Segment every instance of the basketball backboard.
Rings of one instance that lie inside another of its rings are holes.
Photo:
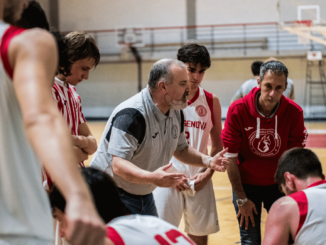
[[[298,44],[309,44],[311,40],[322,44],[326,46],[326,0],[279,0],[278,3],[279,25],[282,29],[294,34],[298,35]]]

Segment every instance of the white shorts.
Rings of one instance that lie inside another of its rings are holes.
[[[40,239],[36,239],[28,237],[16,237],[13,235],[14,236],[10,236],[0,237],[0,245],[53,245],[53,241],[44,240]]]
[[[203,189],[198,192],[193,196],[188,195],[187,192],[177,192],[173,187],[169,188],[164,188],[158,187],[153,191],[155,202],[158,212],[160,218],[178,227],[184,213],[185,232],[191,235],[198,236],[203,236],[218,232],[219,228],[215,197],[213,187],[212,180],[210,180]]]

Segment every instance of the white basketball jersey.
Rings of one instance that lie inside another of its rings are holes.
[[[107,237],[116,245],[151,245],[155,244],[166,245],[172,244],[185,245],[193,245],[195,244],[192,240],[181,233],[178,228],[154,216],[140,215],[127,215],[129,216],[124,216],[113,219],[107,226]]]
[[[204,154],[207,154],[207,148],[210,132],[213,126],[213,95],[209,93],[200,87],[198,89],[193,99],[188,102],[188,106],[183,110],[184,114],[184,120],[185,134],[189,145]],[[183,163],[172,157],[173,166],[180,172],[184,173],[188,177],[193,177],[202,168],[188,165]]]
[[[5,69],[8,65],[7,51],[8,43],[4,44],[4,40],[9,40],[7,33],[14,33],[16,27],[10,27],[1,21],[0,22],[1,53],[0,66],[0,245],[2,239],[9,237],[19,238],[24,237],[36,238],[48,240],[52,240],[52,220],[49,202],[45,192],[42,187],[41,165],[29,143],[25,133],[20,106],[17,99],[12,80]]]
[[[326,245],[326,234],[325,236],[326,228],[326,181],[324,180],[315,183],[306,189],[300,192],[295,193],[290,195],[298,204],[300,212],[300,218],[298,230],[295,239],[295,245]]]

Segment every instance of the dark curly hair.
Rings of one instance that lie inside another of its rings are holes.
[[[73,63],[69,60],[68,55],[68,48],[67,43],[63,35],[56,31],[52,31],[51,33],[54,37],[56,41],[58,49],[58,57],[59,61],[57,73],[60,74],[64,75],[66,77],[70,75],[71,75],[71,67]]]
[[[195,66],[196,68],[197,64],[199,64],[204,68],[208,69],[211,65],[211,62],[209,53],[206,47],[202,45],[200,45],[196,43],[190,43],[183,46],[178,50],[177,59],[185,63],[188,63]]]

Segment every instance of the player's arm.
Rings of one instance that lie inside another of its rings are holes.
[[[221,107],[220,102],[217,96],[213,95],[213,110],[212,112],[214,121],[214,125],[211,130],[210,132],[210,136],[212,144],[210,154],[210,156],[214,156],[219,152],[223,150],[223,146],[221,138],[222,125],[221,116]],[[206,185],[209,180],[213,175],[215,171],[213,169],[207,168],[209,169],[205,168],[201,171],[202,172],[197,174],[192,178],[190,179],[195,179],[195,191],[199,191]]]
[[[299,209],[297,203],[290,197],[282,197],[275,202],[272,206],[269,212],[266,223],[265,230],[265,234],[263,242],[263,245],[287,245],[289,240],[289,236],[295,234],[298,226],[300,214],[299,216]]]
[[[13,81],[15,90],[21,109],[26,134],[32,146],[47,170],[67,201],[67,206],[66,211],[68,219],[68,235],[75,244],[104,244],[105,228],[95,209],[90,193],[77,167],[77,161],[73,153],[71,138],[67,126],[55,105],[52,98],[51,89],[57,64],[57,51],[55,42],[50,34],[44,31],[37,29],[33,29],[24,32],[11,40],[8,51],[9,61],[14,70]]]
[[[73,145],[80,148],[89,155],[92,155],[97,149],[97,143],[95,138],[92,134],[86,122],[79,124],[79,135],[77,136],[72,135],[73,141]]]

